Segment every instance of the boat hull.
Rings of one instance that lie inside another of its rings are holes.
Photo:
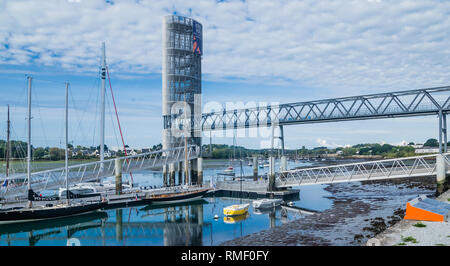
[[[8,211],[0,211],[0,224],[30,222],[50,219],[54,219],[71,216],[89,213],[92,212],[97,211],[105,207],[106,207],[106,202],[100,202],[91,204],[75,206],[59,207],[52,207],[40,209],[20,209]]]
[[[155,205],[161,205],[179,203],[193,201],[201,199],[208,191],[206,188],[205,190],[197,191],[190,193],[188,193],[176,194],[163,197],[154,197],[145,199],[144,202],[148,204]]]
[[[282,202],[282,200],[278,199],[271,201],[265,201],[257,200],[252,203],[253,207],[258,209],[271,208],[275,207],[281,204]]]
[[[248,203],[245,207],[241,208],[232,208],[233,206],[228,207],[223,209],[223,214],[226,216],[237,216],[246,214],[248,211],[249,205]]]

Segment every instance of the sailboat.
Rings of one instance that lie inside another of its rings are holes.
[[[32,78],[28,76],[28,134],[27,161],[28,203],[26,207],[16,207],[0,210],[0,224],[28,222],[48,219],[52,219],[83,214],[100,210],[105,207],[107,203],[103,201],[77,202],[70,202],[68,186],[68,88],[69,84],[66,82],[66,139],[65,162],[65,179],[67,195],[65,204],[60,202],[58,197],[43,197],[34,192],[31,187],[31,84]],[[51,201],[54,203],[44,204],[37,204],[33,207],[33,201]]]

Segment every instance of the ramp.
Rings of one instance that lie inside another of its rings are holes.
[[[438,222],[448,221],[450,213],[450,204],[436,200],[427,198],[426,196],[421,196],[408,202],[407,203],[406,213],[404,219],[409,220],[435,221]]]

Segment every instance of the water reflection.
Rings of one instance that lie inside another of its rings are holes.
[[[223,218],[224,223],[228,224],[232,224],[240,222],[248,218],[249,217],[249,213],[248,212],[246,213],[241,215],[233,216],[224,216],[224,220]]]
[[[95,212],[76,216],[50,220],[46,221],[40,221],[17,224],[8,224],[0,225],[0,234],[2,242],[5,240],[8,246],[16,243],[12,242],[17,242],[25,244],[27,240],[29,246],[35,246],[42,239],[46,239],[50,238],[62,240],[66,243],[67,239],[71,238],[80,231],[101,227],[107,218],[108,216],[106,212]]]
[[[293,220],[303,218],[304,214],[290,210],[284,210],[279,207],[267,210],[256,210],[250,207],[248,211],[249,215],[243,217],[223,218],[223,208],[230,205],[237,204],[242,200],[236,198],[212,197],[188,203],[159,206],[148,205],[131,208],[111,209],[101,212],[49,221],[36,222],[13,225],[0,225],[0,245],[45,245],[62,246],[67,244],[67,240],[71,238],[78,238],[82,246],[103,246],[136,245],[144,246],[155,245],[159,246],[168,245],[176,245],[180,246],[191,245],[217,245],[224,241],[229,240],[283,224]],[[322,211],[330,207],[332,201],[326,198],[329,193],[323,190],[323,186],[319,185],[301,187],[300,197],[289,199],[295,206]],[[162,172],[148,171],[133,174],[138,184],[160,185]],[[219,171],[223,171],[221,167],[213,167],[204,170],[212,175]],[[244,172],[248,171],[251,175],[252,167],[244,167]],[[242,199],[243,202],[251,203],[252,199]],[[213,219],[215,215],[219,215],[217,219]],[[209,174],[205,174],[206,181]]]

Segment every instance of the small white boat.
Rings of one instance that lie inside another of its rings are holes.
[[[223,214],[226,216],[235,216],[242,215],[248,212],[248,209],[250,205],[251,204],[247,203],[245,204],[238,204],[229,206],[224,208],[223,210]]]
[[[277,206],[281,204],[282,202],[282,200],[280,199],[263,199],[259,200],[254,200],[252,204],[254,208],[269,208]]]
[[[233,172],[234,170],[232,166],[229,166],[228,168],[223,171],[225,172]]]

